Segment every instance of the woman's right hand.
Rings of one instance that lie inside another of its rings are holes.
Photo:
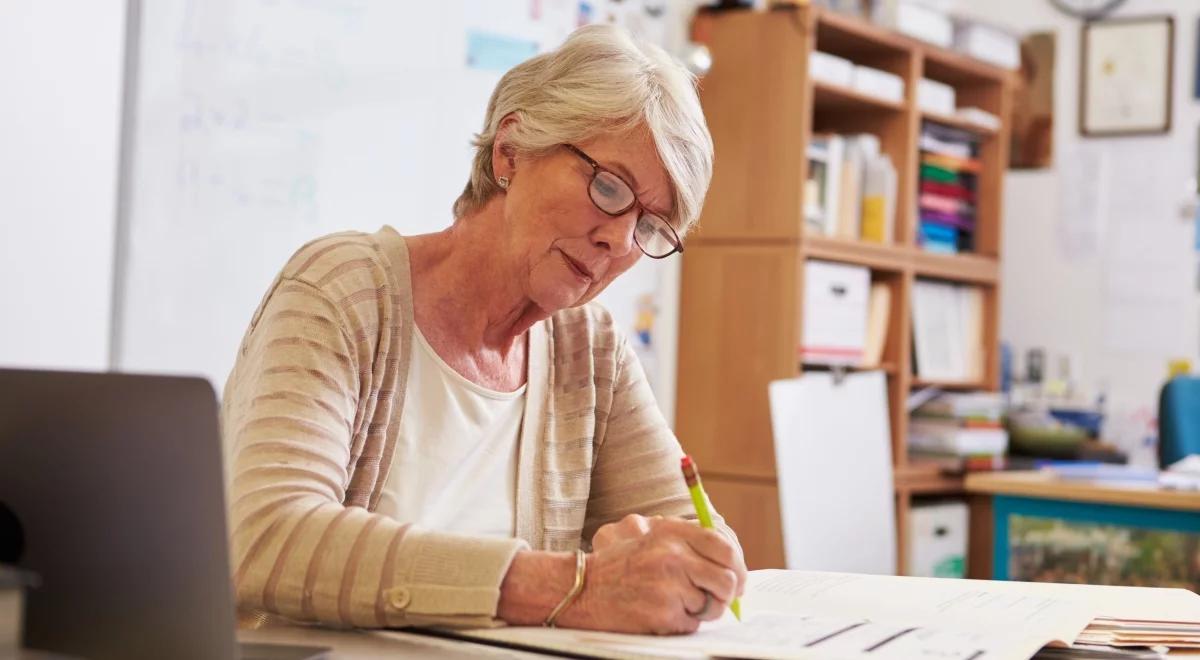
[[[742,581],[738,576],[743,562],[733,545],[719,533],[680,519],[655,519],[645,532],[607,542],[589,555],[585,586],[577,600],[559,615],[560,626],[632,633],[675,634],[695,631],[701,622],[720,618],[733,598],[740,595]]]

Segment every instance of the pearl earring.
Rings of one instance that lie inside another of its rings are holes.
[[[497,182],[499,186],[503,189],[507,189],[509,185],[510,181],[508,177],[501,176],[497,178]]]

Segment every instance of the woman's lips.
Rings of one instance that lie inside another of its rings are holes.
[[[582,279],[590,281],[592,280],[592,274],[588,269],[579,262],[572,258],[560,249],[560,253],[569,267],[576,275]]]

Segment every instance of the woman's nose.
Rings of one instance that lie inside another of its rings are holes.
[[[607,250],[612,258],[618,258],[628,255],[631,250],[637,249],[634,239],[634,232],[640,211],[636,207],[619,216],[613,217],[605,217],[592,232],[592,240],[594,244]]]

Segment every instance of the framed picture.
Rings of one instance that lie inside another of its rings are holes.
[[[1172,95],[1174,22],[1170,16],[1153,16],[1087,22],[1082,26],[1079,114],[1079,128],[1081,135],[1094,137],[1166,133],[1170,131]]]

